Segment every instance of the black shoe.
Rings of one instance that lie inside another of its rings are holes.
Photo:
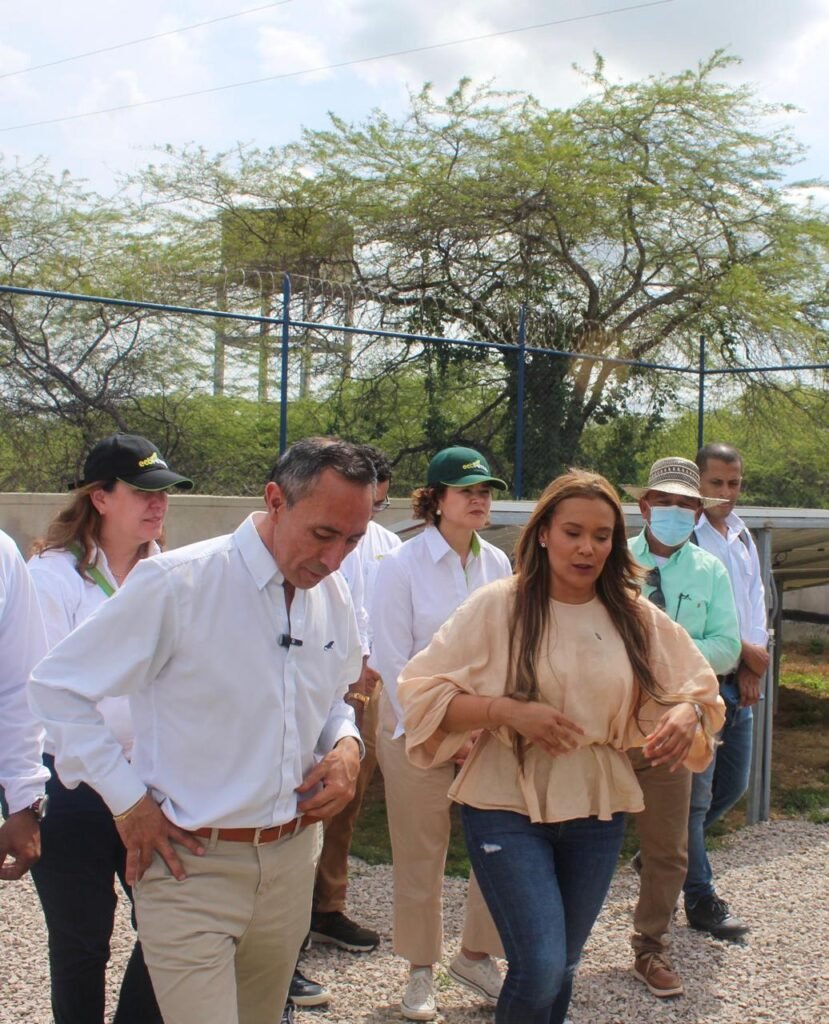
[[[294,972],[289,989],[290,1001],[298,1006],[311,1007],[325,1005],[330,1001],[330,993],[321,985],[305,977],[297,968]]]
[[[339,911],[312,913],[310,934],[312,939],[324,944],[332,944],[340,948],[354,952],[370,952],[378,946],[381,937],[375,931],[363,927],[352,921]]]
[[[293,1003],[289,1000],[284,1008],[281,1019],[281,1024],[295,1024],[295,1009]]]
[[[685,906],[686,915],[689,925],[695,929],[705,931],[717,938],[732,940],[740,938],[749,931],[749,926],[731,913],[726,902],[713,893],[702,897],[692,905],[686,901]]]

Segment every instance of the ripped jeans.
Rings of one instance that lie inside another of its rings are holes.
[[[609,822],[592,817],[553,824],[532,823],[528,817],[514,812],[483,810],[463,805],[461,812],[470,860],[505,949],[509,968],[496,1009],[495,1024],[563,1024],[570,1000],[573,978],[584,945],[601,908],[613,875],[622,844],[625,815],[617,812]]]

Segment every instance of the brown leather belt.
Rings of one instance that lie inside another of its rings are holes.
[[[212,829],[208,827],[199,828],[191,831],[192,835],[208,838],[215,836],[218,840],[236,842],[244,842],[259,845],[278,841],[292,835],[313,822],[312,818],[303,815],[281,825],[261,828],[224,828]]]

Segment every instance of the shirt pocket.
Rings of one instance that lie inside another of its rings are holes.
[[[675,621],[684,628],[693,639],[701,639],[705,637],[709,603],[706,597],[698,594],[683,592],[678,596],[674,611]]]

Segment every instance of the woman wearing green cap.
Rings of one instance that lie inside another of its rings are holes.
[[[50,523],[45,536],[36,542],[29,566],[43,614],[49,648],[57,644],[121,587],[138,560],[159,553],[171,488],[192,489],[192,481],[170,470],[153,443],[137,435],[116,433],[95,444],[85,462],[83,479],[74,485],[72,498]],[[41,825],[42,857],[31,872],[44,910],[49,936],[52,1009],[57,1024],[104,1024],[105,980],[116,902],[114,883],[117,875],[129,899],[132,895],[124,880],[125,852],[110,812],[100,796],[85,783],[71,789],[63,786],[54,769],[53,747],[46,736],[44,762],[52,774],[47,786],[48,811]],[[113,1024],[160,1024],[161,1020],[140,945],[136,943],[125,973]],[[132,746],[132,729],[128,698],[106,698],[97,708],[128,754]]]
[[[429,464],[426,485],[413,493],[413,514],[427,523],[423,532],[383,559],[377,573],[371,617],[375,641],[372,662],[386,685],[381,699],[377,754],[385,781],[387,810],[392,843],[394,884],[393,938],[395,952],[409,961],[412,971],[401,1005],[403,1015],[410,1020],[432,1020],[437,1012],[431,968],[442,956],[442,883],[450,830],[448,790],[453,781],[455,765],[450,763],[426,770],[412,766],[406,756],[402,714],[396,693],[397,677],[410,658],[425,647],[458,606],[479,587],[512,573],[508,557],[478,535],[489,519],[492,489],[506,490],[506,483],[492,475],[486,459],[474,449],[453,446],[436,454]],[[449,966],[449,974],[493,1005],[497,1000],[502,977],[490,954],[502,955],[500,939],[473,878],[467,902],[462,949]]]

